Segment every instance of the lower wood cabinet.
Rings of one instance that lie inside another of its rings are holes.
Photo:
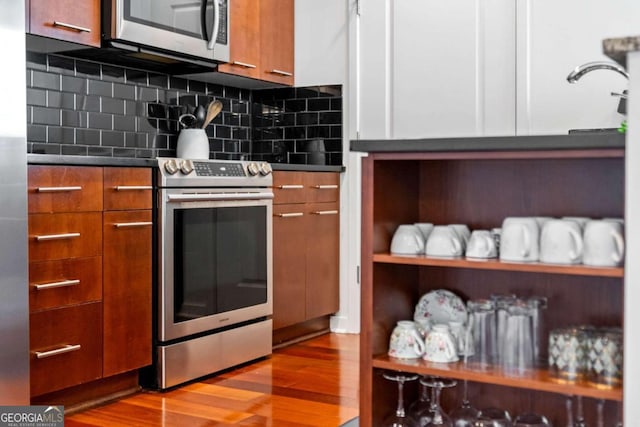
[[[151,291],[152,215],[151,210],[105,212],[103,220],[104,249],[103,256],[103,278],[104,358],[103,375],[107,376],[127,371],[151,364],[152,339],[151,334]]]
[[[331,202],[327,203],[315,203],[307,205],[308,221],[306,247],[306,288],[305,305],[307,318],[315,318],[320,316],[337,312],[339,308],[339,217],[338,202]]]
[[[274,344],[278,344],[322,328],[327,329],[329,325],[329,316],[339,310],[339,174],[320,172],[290,172],[274,171],[273,244],[274,284],[273,303]]]
[[[77,386],[100,388],[100,381],[126,372],[135,375],[135,370],[151,363],[152,224],[151,170],[147,168],[117,168],[29,165],[29,268],[31,375],[31,395],[41,401],[55,392],[55,401],[65,403],[65,396],[76,393]],[[93,399],[99,399],[99,393],[90,393]]]
[[[274,249],[273,254],[273,278],[274,282],[273,303],[273,328],[277,329],[295,324],[306,320],[306,303],[301,303],[306,301],[306,245],[301,240],[308,230],[307,221],[301,206],[297,204],[284,204],[282,205],[274,205],[273,230]]]

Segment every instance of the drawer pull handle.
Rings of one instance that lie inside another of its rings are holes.
[[[150,222],[130,222],[128,223],[116,223],[114,224],[116,228],[141,227],[146,226],[150,226],[154,223]]]
[[[70,352],[76,351],[82,349],[80,344],[75,345],[66,345],[60,348],[48,351],[42,352],[37,352],[39,351],[34,352],[36,356],[36,358],[40,359],[54,356]]]
[[[280,185],[276,188],[283,189],[300,189],[304,188],[304,186],[300,184],[293,184],[289,185]]]
[[[115,189],[117,191],[131,191],[148,190],[152,190],[152,186],[116,186]]]
[[[232,64],[247,68],[255,69],[256,67],[256,65],[239,61],[233,61]]]
[[[57,240],[73,238],[80,237],[80,233],[74,232],[72,233],[57,234],[49,235],[42,235],[36,236],[36,240],[39,241]]]
[[[61,27],[67,29],[76,30],[74,31],[82,32],[91,33],[92,30],[90,28],[84,27],[79,26],[59,21],[53,21],[53,26],[57,27]]]
[[[338,214],[339,211],[337,210],[328,210],[326,211],[316,211],[312,212],[313,214],[318,215],[334,215]]]
[[[82,190],[82,186],[69,186],[65,187],[38,187],[37,190],[39,192],[63,192],[78,191]]]
[[[273,69],[269,72],[271,73],[280,75],[285,76],[291,76],[294,75],[290,72],[280,70],[276,69]]]
[[[304,215],[302,212],[298,212],[294,213],[282,213],[275,215],[282,218],[300,217]]]
[[[312,188],[319,189],[337,189],[338,187],[338,185],[334,184],[328,185],[328,184],[326,185],[316,185]]]
[[[80,284],[80,280],[76,279],[71,279],[73,280],[65,280],[57,282],[46,283],[42,284],[37,284],[33,287],[37,290],[43,290],[56,288],[76,285]]]

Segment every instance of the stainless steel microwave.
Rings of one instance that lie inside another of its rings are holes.
[[[103,25],[105,41],[112,47],[136,52],[141,56],[145,55],[165,57],[169,60],[182,60],[200,64],[229,62],[230,40],[229,36],[230,22],[229,3],[233,0],[109,0],[104,2]]]

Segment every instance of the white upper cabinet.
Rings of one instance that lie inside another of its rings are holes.
[[[602,52],[602,39],[627,36],[639,32],[640,2],[636,0],[517,0],[517,95],[517,133],[522,135],[531,134],[561,134],[573,129],[613,128],[619,126],[624,117],[616,111],[619,99],[611,96],[611,92],[621,92],[629,87],[627,79],[620,74],[606,70],[598,70],[585,74],[576,84],[569,84],[565,78],[575,67],[591,61],[611,61]]]
[[[295,86],[306,86],[344,84],[347,78],[348,14],[348,6],[346,0],[295,0]]]
[[[362,0],[358,39],[358,93],[359,135],[362,139],[383,138],[410,138],[493,135],[512,135],[515,131],[515,10],[513,0],[456,1],[448,2],[429,0]]]
[[[358,134],[361,139],[451,137],[543,134],[563,134],[572,129],[616,128],[625,117],[616,112],[619,98],[611,96],[611,92],[621,92],[629,86],[626,78],[617,72],[598,70],[585,74],[576,84],[569,84],[565,78],[576,66],[593,61],[611,61],[602,54],[602,39],[637,34],[640,0],[463,0],[447,1],[425,0],[361,0],[360,15],[357,21],[356,41],[351,43],[357,57],[357,84],[351,89],[357,91],[355,110]]]

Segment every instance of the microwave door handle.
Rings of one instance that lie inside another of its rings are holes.
[[[200,15],[201,23],[201,28],[203,40],[207,41],[208,43],[209,39],[206,22],[206,12],[207,0],[201,0],[201,11]]]
[[[208,47],[209,50],[213,50],[218,36],[220,24],[220,7],[219,0],[213,0],[214,10],[213,23],[213,27],[211,36],[209,40]]]

